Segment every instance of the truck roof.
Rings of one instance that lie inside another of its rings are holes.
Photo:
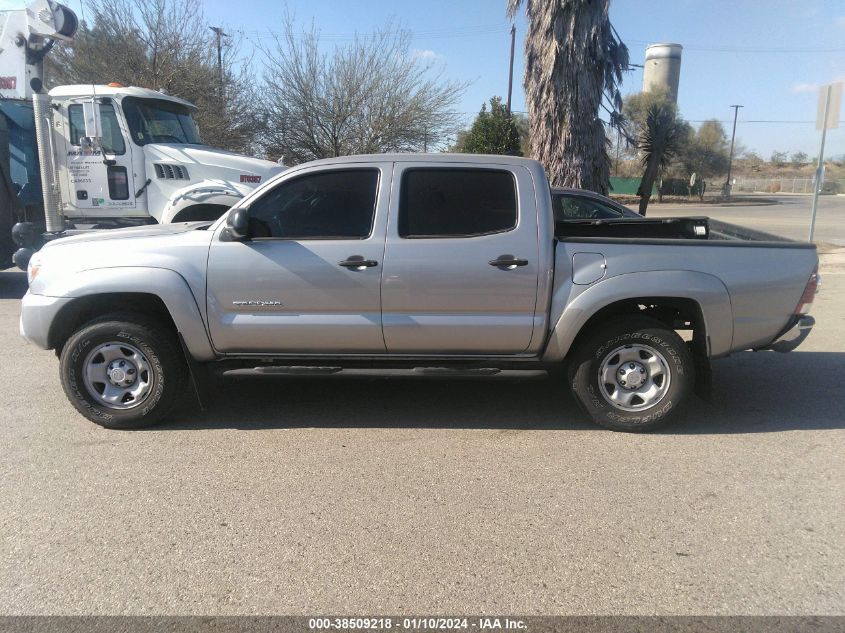
[[[190,103],[180,98],[147,88],[128,86],[115,86],[87,84],[60,85],[48,91],[51,97],[67,97],[90,96],[94,93],[98,96],[129,96],[145,98],[152,98],[170,101],[192,108],[197,107]]]

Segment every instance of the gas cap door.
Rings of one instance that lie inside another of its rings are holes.
[[[594,283],[604,277],[607,268],[605,256],[600,253],[583,253],[579,252],[574,254],[572,258],[572,280],[575,285],[588,285]]]

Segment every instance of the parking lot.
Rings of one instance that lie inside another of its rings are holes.
[[[615,434],[590,425],[561,384],[548,378],[475,380],[354,377],[230,381],[221,385],[203,413],[194,408],[191,396],[167,425],[136,432],[106,431],[82,419],[63,397],[55,355],[31,347],[18,337],[19,298],[26,290],[22,272],[0,272],[0,614],[406,614],[435,613],[603,614],[842,614],[845,600],[845,264],[838,240],[845,246],[845,197],[825,201],[823,283],[813,311],[819,324],[805,344],[792,354],[744,353],[715,362],[713,402],[694,400],[683,418],[659,434]],[[749,214],[754,228],[789,226],[809,207],[778,206],[739,210],[706,208],[708,216]]]

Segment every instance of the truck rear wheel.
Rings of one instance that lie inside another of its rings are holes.
[[[60,365],[61,379],[65,393],[74,407],[88,419],[104,427],[116,429],[140,428],[158,422],[174,405],[186,387],[187,369],[184,357],[174,336],[157,323],[139,315],[125,314],[112,314],[88,323],[72,335],[62,348]]]
[[[587,338],[574,352],[569,368],[569,376],[571,388],[578,402],[597,424],[612,430],[635,432],[650,431],[665,424],[685,403],[694,383],[694,366],[692,357],[683,340],[674,332],[658,321],[643,317],[634,316],[609,322]]]

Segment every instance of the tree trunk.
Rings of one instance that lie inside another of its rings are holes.
[[[639,207],[639,213],[645,217],[653,186],[659,170],[659,163],[656,157],[651,157],[647,163],[637,194],[640,198]]]
[[[610,165],[604,126],[598,115],[606,80],[608,53],[604,44],[612,38],[608,14],[609,0],[595,0],[591,2],[564,0],[527,1],[528,17],[528,32],[525,41],[525,83],[532,157],[543,163],[552,185],[587,189],[604,194],[608,193]],[[511,1],[511,6],[518,6],[518,2]]]

